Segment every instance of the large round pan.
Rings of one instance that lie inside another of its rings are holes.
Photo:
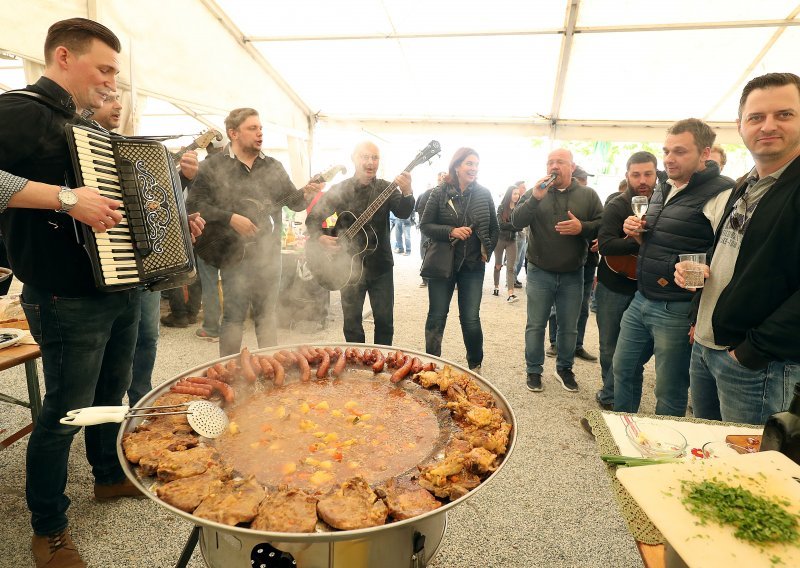
[[[266,541],[270,540],[284,542],[330,542],[365,538],[375,533],[392,530],[422,521],[432,517],[445,514],[451,509],[461,504],[481,490],[498,474],[508,461],[513,451],[517,435],[517,424],[515,416],[507,400],[490,382],[459,365],[450,362],[444,359],[400,347],[390,347],[378,345],[349,343],[317,343],[314,347],[369,348],[378,348],[385,353],[398,348],[405,354],[419,357],[423,363],[434,362],[440,367],[446,364],[472,376],[480,386],[491,393],[497,406],[503,413],[505,418],[512,426],[507,450],[496,470],[477,487],[458,499],[446,503],[436,510],[403,521],[393,521],[381,526],[354,530],[306,533],[291,533],[260,531],[248,528],[225,525],[204,519],[178,509],[164,502],[149,488],[155,480],[151,478],[141,479],[136,474],[135,466],[128,461],[122,449],[122,437],[133,430],[144,420],[133,418],[123,423],[118,434],[117,447],[118,458],[127,477],[148,497],[162,507],[196,525],[207,527],[223,533],[239,534],[243,539],[259,535]],[[171,386],[184,377],[196,375],[210,366],[240,356],[237,354],[208,362],[188,370],[165,382],[152,390],[140,400],[137,406],[149,406],[160,396],[168,392]],[[281,350],[300,348],[300,344],[273,347],[256,351],[254,353],[271,354]]]

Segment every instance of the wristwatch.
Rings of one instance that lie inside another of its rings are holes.
[[[62,185],[59,192],[57,195],[59,201],[61,205],[61,208],[56,210],[58,212],[68,213],[78,202],[78,197],[71,188]]]

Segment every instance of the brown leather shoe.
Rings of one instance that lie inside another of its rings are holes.
[[[141,498],[146,496],[127,478],[119,483],[111,485],[104,485],[94,484],[94,494],[97,501],[104,501],[124,497],[132,497]]]
[[[71,538],[67,529],[55,535],[44,536],[34,535],[32,541],[32,550],[35,560],[35,564],[37,568],[86,568],[86,564],[82,559],[75,546]]]

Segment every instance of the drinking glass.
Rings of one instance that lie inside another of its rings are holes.
[[[683,273],[685,282],[684,288],[700,288],[704,287],[705,276],[704,271],[704,267],[706,263],[706,253],[696,253],[694,254],[683,254],[679,255],[679,263],[683,269]]]
[[[631,202],[633,212],[636,217],[641,220],[645,214],[647,210],[648,206],[648,198],[645,196],[633,196]],[[649,229],[639,229],[635,232],[645,232]]]

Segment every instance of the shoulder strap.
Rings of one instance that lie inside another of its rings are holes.
[[[10,90],[0,96],[10,96],[18,98],[25,98],[29,100],[34,100],[70,118],[74,118],[77,114],[68,110],[49,97],[26,89]]]

